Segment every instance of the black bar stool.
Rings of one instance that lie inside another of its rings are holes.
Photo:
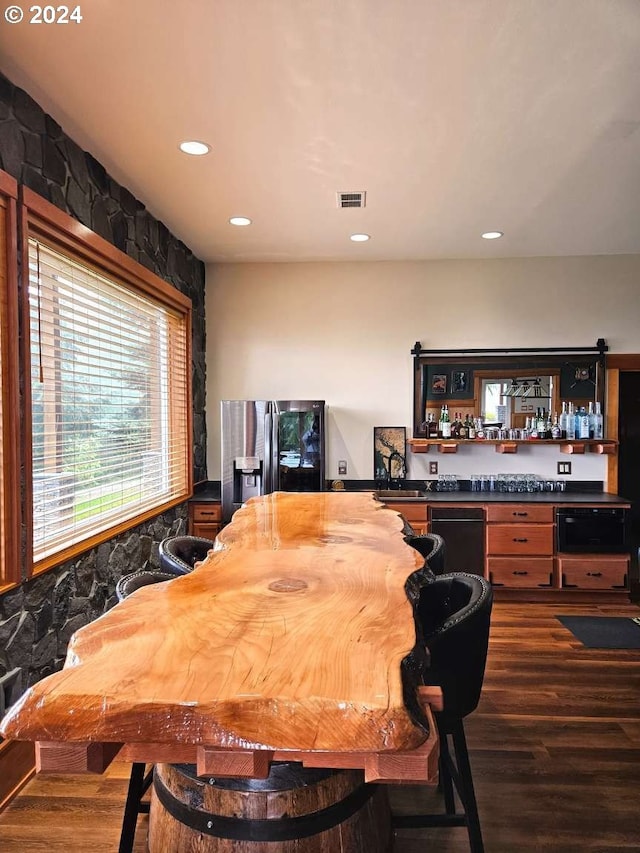
[[[471,853],[484,853],[484,849],[463,721],[477,707],[484,678],[493,595],[490,583],[480,576],[466,573],[448,573],[435,578],[421,589],[418,605],[418,616],[430,658],[430,666],[425,672],[425,683],[439,685],[443,693],[443,711],[434,714],[440,737],[439,778],[444,797],[445,812],[437,814],[413,814],[393,817],[393,829],[444,826],[467,826]],[[454,787],[462,805],[463,813],[456,813]],[[450,737],[453,743],[453,755],[449,743]]]

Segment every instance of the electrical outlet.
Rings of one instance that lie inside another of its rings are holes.
[[[347,474],[347,461],[345,460],[339,460],[338,463],[338,476],[346,476]]]
[[[557,464],[557,474],[571,474],[571,461],[559,461]]]
[[[433,475],[438,474],[438,462],[436,461],[430,461],[429,464],[429,473]]]

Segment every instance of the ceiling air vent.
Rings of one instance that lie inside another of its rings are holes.
[[[356,192],[338,192],[337,194],[338,208],[364,208],[366,200],[366,192],[362,191]]]

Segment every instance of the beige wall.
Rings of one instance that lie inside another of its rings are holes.
[[[371,478],[373,425],[406,425],[410,435],[412,412],[412,347],[416,340],[431,348],[498,347],[594,346],[597,338],[604,336],[612,352],[640,352],[640,255],[555,258],[360,263],[230,264],[208,266],[206,292],[207,360],[208,475],[212,479],[220,478],[219,400],[230,398],[326,398],[329,408],[327,477],[336,477],[338,459],[348,460],[348,478]],[[498,465],[486,447],[446,458],[439,455],[440,471],[458,473],[506,470],[555,471],[555,457],[520,453]],[[604,479],[603,459],[587,456],[582,461],[574,458],[573,477]],[[436,455],[411,458],[411,475],[425,477],[427,460]]]

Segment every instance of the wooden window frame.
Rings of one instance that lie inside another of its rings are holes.
[[[0,204],[2,208],[3,232],[0,242],[0,297],[2,304],[0,336],[2,387],[2,472],[2,500],[0,504],[2,515],[2,558],[0,564],[0,593],[19,583],[22,578],[20,554],[21,519],[20,480],[19,344],[18,317],[17,209],[18,187],[17,182],[5,172],[0,171]]]
[[[33,481],[32,443],[31,360],[29,309],[29,285],[28,244],[29,238],[39,239],[61,253],[67,253],[89,267],[118,281],[137,293],[148,296],[181,315],[185,323],[186,343],[186,364],[191,366],[192,306],[190,299],[76,220],[66,214],[27,188],[20,188],[19,237],[23,262],[21,272],[20,310],[22,318],[23,339],[22,346],[23,402],[24,410],[23,425],[25,494],[24,509],[24,523],[28,532],[25,550],[26,566],[29,574],[38,574],[64,562],[148,520],[185,501],[193,492],[193,428],[191,375],[185,389],[186,409],[185,473],[187,486],[184,492],[150,509],[116,523],[107,529],[47,556],[34,564],[32,535],[33,523],[32,489]]]

